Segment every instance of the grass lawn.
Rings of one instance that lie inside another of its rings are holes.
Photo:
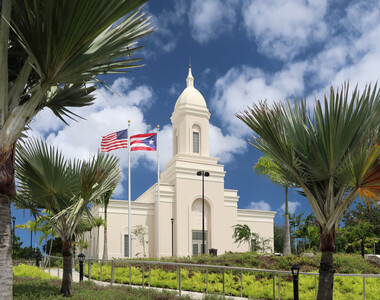
[[[41,300],[50,299],[68,299],[60,295],[61,281],[60,279],[53,277],[36,267],[24,265],[20,265],[13,268],[14,276],[13,294],[14,299],[21,300],[28,300],[37,299]],[[116,286],[101,287],[90,281],[85,281],[81,283],[74,283],[74,295],[69,299],[110,299],[115,300],[122,299],[141,300],[152,299],[159,300],[190,299],[192,298],[183,296],[181,297],[177,296],[173,293],[164,291],[160,292],[155,290],[149,289],[132,288],[127,286],[124,287]],[[204,300],[209,300],[218,299],[218,297],[207,296]]]
[[[74,282],[74,295],[69,299],[110,299],[114,300],[121,299],[142,300],[149,299],[191,299],[184,297],[179,297],[169,293],[159,292],[149,289],[135,289],[128,287],[118,287],[114,286],[102,287],[95,285],[93,282],[85,281],[79,284]],[[14,299],[24,300],[39,299],[67,299],[60,295],[61,280],[53,279],[43,279],[23,277],[15,277],[14,282]]]

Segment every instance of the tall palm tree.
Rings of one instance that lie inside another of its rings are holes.
[[[238,114],[237,117],[241,120],[257,134],[252,136],[251,144],[273,159],[278,166],[283,177],[296,186],[301,187],[313,210],[321,228],[321,257],[318,299],[328,300],[332,298],[334,276],[333,255],[335,248],[335,242],[336,230],[343,215],[356,198],[361,195],[367,203],[371,200],[379,204],[380,182],[380,165],[379,161],[380,147],[380,91],[376,86],[372,89],[369,85],[361,94],[357,88],[350,94],[346,83],[339,92],[331,88],[329,99],[326,95],[324,101],[316,101],[314,109],[309,109],[305,100],[292,103],[278,103],[270,106],[262,102]]]
[[[291,254],[290,235],[289,222],[288,199],[288,189],[292,186],[291,182],[287,182],[281,175],[277,166],[273,160],[268,156],[260,157],[254,167],[254,171],[256,171],[259,175],[263,175],[273,183],[284,187],[285,195],[285,231],[284,240],[283,255],[287,255]]]
[[[35,217],[33,221],[31,220],[30,220],[24,224],[20,224],[15,226],[15,228],[27,230],[34,234],[34,248],[36,252],[37,248],[37,240],[36,238],[37,232],[41,230],[42,223],[40,219],[36,217]]]
[[[111,196],[113,195],[114,190],[116,187],[116,185],[112,187],[102,195],[102,196],[95,200],[95,204],[104,206],[104,224],[103,222],[104,230],[104,240],[103,251],[103,255],[102,259],[104,260],[108,260],[108,243],[107,238],[108,240],[107,227],[107,210]]]
[[[89,204],[101,196],[120,181],[120,171],[117,165],[118,159],[113,156],[99,153],[88,161],[66,161],[60,151],[40,141],[34,139],[17,148],[16,169],[16,175],[19,182],[19,186],[17,198],[21,198],[25,202],[33,203],[35,208],[33,212],[50,225],[62,240],[63,274],[61,293],[68,295],[73,294],[72,279],[72,236],[77,232],[82,230],[91,215]],[[49,214],[43,213],[42,209],[47,210]]]
[[[100,227],[105,225],[105,221],[104,220],[101,216],[97,218],[94,218],[93,222],[94,226],[95,227],[97,228],[97,232],[96,245],[94,245],[95,248],[96,258],[99,258],[99,235]]]
[[[15,195],[14,164],[15,144],[25,127],[39,111],[46,107],[51,109],[56,115],[64,121],[64,117],[76,117],[70,110],[71,107],[80,107],[92,104],[94,97],[90,94],[95,88],[97,74],[114,73],[123,73],[139,65],[139,59],[133,55],[141,48],[137,44],[138,39],[152,32],[148,19],[139,6],[147,0],[83,0],[79,1],[63,0],[58,1],[8,0],[0,0],[1,13],[0,22],[0,196],[0,262],[2,268],[0,275],[0,299],[12,299],[11,221],[10,204],[11,198]],[[112,25],[118,20],[117,26]]]

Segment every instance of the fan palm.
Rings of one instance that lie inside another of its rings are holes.
[[[95,89],[96,75],[108,73],[125,73],[131,68],[139,66],[139,59],[133,55],[142,47],[137,45],[137,40],[151,32],[148,19],[139,6],[147,0],[83,0],[79,1],[63,0],[58,1],[52,0],[43,1],[23,0],[18,1],[0,0],[1,13],[0,20],[0,194],[0,236],[2,236],[0,248],[0,264],[2,268],[0,275],[0,298],[12,300],[11,224],[10,201],[15,194],[14,173],[14,162],[15,144],[25,127],[39,111],[46,107],[51,109],[55,115],[64,121],[64,117],[76,117],[69,108],[90,105],[94,99],[90,93]],[[117,27],[113,25],[118,21]]]
[[[83,219],[90,220],[89,204],[101,196],[120,181],[120,171],[117,165],[118,159],[113,156],[99,153],[88,161],[66,161],[59,150],[40,141],[34,139],[17,149],[16,168],[16,175],[19,182],[19,191],[17,198],[24,202],[33,203],[34,213],[39,215],[41,219],[48,223],[60,237],[62,241],[62,252],[64,268],[61,292],[66,295],[71,295],[73,291],[72,284],[72,236],[77,232],[83,229],[86,223]],[[48,214],[41,211],[43,209],[47,210]]]
[[[345,84],[340,91],[335,92],[331,87],[330,98],[325,97],[324,102],[317,101],[313,110],[309,111],[305,101],[290,103],[279,103],[269,107],[265,102],[255,105],[236,115],[240,119],[256,133],[252,138],[251,144],[274,160],[284,178],[296,186],[301,187],[313,210],[321,228],[321,257],[318,299],[332,299],[333,282],[334,278],[333,255],[335,248],[335,242],[336,230],[343,215],[356,198],[361,195],[367,203],[373,201],[379,204],[380,180],[380,166],[379,162],[380,146],[379,128],[380,124],[380,92],[376,84],[373,89],[369,86],[361,93],[356,88],[350,96],[348,84]]]
[[[254,169],[258,174],[263,175],[275,184],[279,185],[284,187],[285,193],[285,229],[284,242],[283,255],[287,255],[291,254],[290,235],[289,222],[288,199],[288,193],[289,187],[292,186],[292,182],[287,182],[281,175],[277,166],[273,160],[268,156],[260,157],[256,164],[255,163]]]

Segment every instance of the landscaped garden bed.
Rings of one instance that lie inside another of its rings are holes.
[[[207,269],[194,266],[181,266],[181,290],[215,294],[223,294],[233,296],[241,296],[241,286],[243,297],[266,299],[273,299],[273,280],[275,284],[275,291],[278,298],[278,286],[280,286],[281,299],[293,299],[293,289],[291,275],[285,274],[275,275],[273,279],[273,273],[263,272],[224,270],[224,275],[222,270],[211,267]],[[167,258],[160,261],[212,265],[234,266],[247,268],[281,270],[289,271],[292,264],[299,264],[302,272],[310,272],[317,273],[320,257],[307,257],[291,256],[285,257],[256,255],[252,253],[229,253],[218,257],[206,256],[179,259]],[[149,264],[149,260],[145,260],[144,264],[135,262],[131,263],[123,260],[115,260],[114,265],[114,282],[135,285],[142,285],[144,279],[144,286],[167,288],[174,290],[178,288],[178,270],[176,266],[164,265]],[[337,273],[358,274],[380,274],[379,268],[357,255],[349,255],[339,254],[334,256]],[[363,277],[335,277],[334,288],[334,299],[355,299],[363,297]],[[315,282],[316,277],[312,275],[300,275],[299,283],[300,299],[313,299],[315,295]],[[100,272],[100,264],[96,262],[91,262],[91,279],[100,280],[100,273],[102,281],[111,281],[112,262],[102,263]],[[366,299],[375,299],[378,295],[379,278],[366,278]],[[88,277],[88,263],[86,262],[84,272]],[[224,279],[224,292],[223,289],[223,275]],[[131,269],[131,277],[129,271]]]

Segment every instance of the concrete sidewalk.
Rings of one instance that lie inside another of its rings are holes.
[[[205,294],[202,293],[185,291],[182,290],[181,293],[182,296],[188,296],[192,299],[204,299]],[[63,270],[61,269],[55,268],[51,268],[50,271],[50,275],[62,279],[63,274]],[[152,287],[145,287],[132,285],[131,287],[134,288],[146,288],[153,289],[159,291],[165,291],[174,292],[178,294],[178,291],[176,290],[160,288]],[[99,281],[91,279],[91,281],[100,286],[107,286],[112,285],[110,284],[112,283],[108,282]],[[77,271],[73,270],[72,274],[73,282],[79,282],[79,274]],[[242,300],[244,300],[248,298],[234,297],[230,297],[232,296],[226,297],[220,296],[220,299]],[[124,284],[114,283],[113,286],[129,286],[129,284]],[[49,273],[49,269],[45,269],[45,273]],[[84,280],[88,280],[87,276],[86,278],[85,276]]]

